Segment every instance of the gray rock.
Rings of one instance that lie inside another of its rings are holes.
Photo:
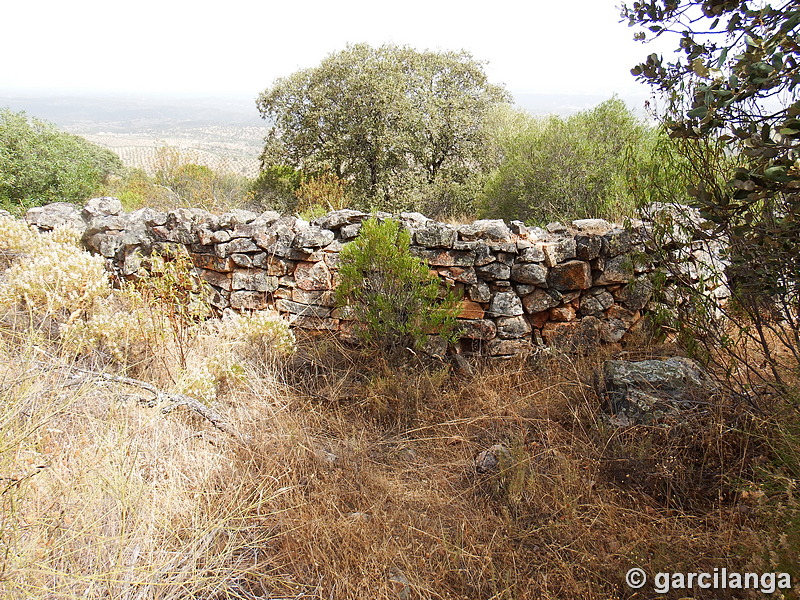
[[[523,307],[527,313],[532,314],[539,313],[554,307],[558,306],[560,302],[560,298],[556,297],[552,292],[544,289],[536,289],[530,294],[522,298]]]
[[[595,259],[601,254],[603,246],[603,238],[595,235],[580,235],[575,237],[576,245],[576,257],[582,260],[590,261]]]
[[[692,360],[680,357],[674,357],[664,360],[647,360],[634,362],[618,360],[606,361],[603,367],[598,391],[605,400],[607,410],[616,416],[619,423],[642,424],[651,424],[668,415],[678,414],[682,411],[696,407],[698,402],[702,402],[715,386],[703,369]]]
[[[268,254],[273,256],[286,257],[290,255],[295,237],[295,233],[292,229],[290,223],[285,222],[281,219],[273,224],[268,230],[256,233],[253,237],[254,242]]]
[[[234,209],[219,216],[216,220],[217,229],[232,229],[238,225],[243,225],[256,220],[259,215],[251,211],[239,209]]]
[[[425,226],[417,230],[415,234],[416,243],[422,246],[430,248],[448,248],[452,247],[457,238],[458,233],[455,228],[449,226],[444,224],[431,221],[425,224]]]
[[[627,283],[634,277],[634,267],[632,259],[629,255],[624,254],[610,258],[606,260],[601,274],[596,278],[596,285],[607,285],[617,283]]]
[[[470,224],[459,227],[459,234],[462,240],[470,241],[480,239],[498,241],[509,241],[512,235],[510,230],[502,220],[479,220]]]
[[[523,236],[527,235],[529,230],[522,221],[514,220],[509,223],[509,228],[514,234],[518,235]]]
[[[233,272],[232,281],[232,287],[234,290],[269,291],[275,291],[278,287],[278,281],[277,277],[267,275],[264,271],[257,269],[239,269]]]
[[[356,237],[360,231],[361,227],[361,223],[354,223],[342,226],[340,230],[340,235],[343,240],[351,239]]]
[[[330,316],[332,308],[328,307],[315,305],[307,305],[288,300],[281,299],[276,302],[276,307],[279,311],[297,315],[319,317],[326,317]]]
[[[369,215],[360,211],[345,209],[334,211],[313,220],[311,224],[326,229],[336,230],[348,225],[359,223],[369,216]]]
[[[582,219],[578,220],[573,220],[572,225],[574,228],[585,232],[602,235],[611,230],[613,226],[607,221],[603,219]]]
[[[215,252],[218,257],[223,258],[230,256],[232,254],[236,253],[259,252],[259,247],[248,238],[235,238],[229,242],[221,244],[217,244],[215,247]]]
[[[605,240],[605,245],[609,256],[613,257],[625,253],[630,252],[637,240],[635,235],[629,230],[616,228],[610,231],[603,236]]]
[[[500,471],[509,468],[513,462],[513,458],[510,449],[502,444],[495,444],[477,455],[474,460],[475,471],[480,474],[490,473]]]
[[[495,293],[490,303],[488,311],[490,316],[518,316],[524,314],[522,303],[519,297],[513,291],[504,291]]]
[[[547,268],[537,263],[517,263],[512,266],[510,277],[513,281],[533,285],[541,285],[546,283],[548,270]]]
[[[391,590],[399,600],[408,600],[411,596],[411,591],[410,582],[403,572],[398,569],[394,568],[390,570],[388,579]]]
[[[544,262],[548,267],[552,267],[558,264],[575,258],[576,254],[576,243],[574,238],[570,237],[557,240],[552,240],[539,245],[544,254]]]
[[[119,199],[114,197],[100,197],[88,200],[81,213],[84,220],[88,221],[92,218],[102,216],[115,216],[123,213],[123,206]]]
[[[495,261],[482,266],[476,267],[476,273],[480,278],[493,281],[496,280],[507,280],[511,274],[511,268],[507,265]]]
[[[608,292],[604,290],[597,291],[599,292],[588,295],[582,297],[580,304],[580,315],[597,315],[610,307],[614,302],[613,296]]]
[[[82,230],[85,227],[85,223],[78,208],[72,204],[61,202],[57,202],[38,207],[34,207],[28,210],[25,215],[25,219],[28,224],[36,226],[40,230],[45,231],[49,231],[61,226],[71,226]]]
[[[148,226],[162,226],[166,224],[167,218],[167,213],[162,211],[157,211],[149,207],[144,207],[128,214],[128,220],[131,222],[141,222]]]
[[[525,337],[531,333],[532,329],[526,318],[522,315],[513,317],[502,317],[497,319],[497,337],[504,339],[513,339]]]
[[[482,281],[478,281],[477,284],[468,287],[467,290],[468,298],[473,301],[478,302],[489,302],[491,299],[491,291],[486,283]]]
[[[520,250],[518,260],[521,262],[541,262],[545,261],[545,254],[541,245],[533,245]]]
[[[316,226],[311,226],[298,232],[293,242],[293,246],[299,248],[319,248],[324,247],[331,243],[335,238],[333,231],[327,229],[323,229]]]
[[[615,299],[629,309],[635,311],[643,309],[651,299],[654,288],[653,284],[648,277],[644,276],[633,280],[625,286],[616,291],[614,294]]]

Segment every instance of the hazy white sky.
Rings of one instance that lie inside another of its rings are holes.
[[[617,0],[554,0],[492,1],[410,0],[382,3],[378,0],[275,1],[231,0],[209,3],[181,0],[141,0],[116,2],[107,0],[9,0],[2,9],[4,25],[0,48],[4,60],[0,72],[0,91],[31,89],[43,91],[234,93],[256,95],[276,78],[316,64],[326,55],[344,48],[347,43],[365,42],[374,45],[390,42],[437,50],[469,50],[476,59],[488,61],[486,68],[491,80],[517,93],[624,94],[647,91],[631,77],[629,69],[653,49],[632,40],[633,31],[620,22]]]

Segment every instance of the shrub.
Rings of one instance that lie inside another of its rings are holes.
[[[437,335],[449,340],[456,326],[455,316],[458,299],[452,290],[443,291],[438,276],[431,273],[423,262],[410,253],[410,233],[396,221],[371,219],[364,222],[357,238],[344,246],[340,254],[341,263],[340,272],[341,280],[336,290],[337,305],[349,307],[356,322],[356,330],[361,340],[384,351],[390,356],[408,346],[419,349],[424,345],[430,335]]]
[[[347,208],[352,202],[348,187],[347,182],[328,170],[319,175],[305,178],[294,192],[297,199],[296,211],[312,218],[331,211]]]
[[[169,146],[163,146],[157,150],[154,183],[166,193],[169,205],[202,208],[212,211],[223,211],[233,207],[239,207],[252,195],[250,191],[251,181],[246,177],[222,170],[216,171],[207,166],[190,162],[187,155],[177,148]]]
[[[300,185],[302,178],[302,172],[286,165],[276,165],[263,168],[250,187],[250,195],[253,202],[257,204],[259,208],[276,210],[283,213],[293,212],[297,202],[296,191]]]
[[[636,206],[629,179],[631,173],[648,155],[647,149],[658,132],[650,129],[632,113],[619,98],[611,98],[593,109],[578,113],[565,119],[557,116],[540,118],[506,110],[496,113],[491,127],[498,165],[487,181],[483,196],[484,215],[488,217],[525,220],[530,223],[542,224],[552,220],[588,217],[602,217],[614,219],[635,214]]]
[[[67,311],[71,320],[86,311],[98,299],[108,296],[112,292],[102,257],[90,255],[77,245],[78,235],[77,231],[58,229],[47,235],[40,235],[22,222],[12,218],[0,216],[0,249],[25,256],[25,260],[16,260],[6,272],[0,287],[0,306],[10,307],[19,304],[30,310],[37,310],[52,314]]]
[[[98,193],[109,176],[122,170],[122,164],[118,156],[77,136],[62,132],[50,124],[7,109],[0,109],[0,205],[16,211],[29,207],[58,201],[81,202]]]

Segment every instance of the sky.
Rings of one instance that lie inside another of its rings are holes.
[[[467,50],[484,65],[490,80],[515,93],[623,95],[648,93],[630,74],[630,68],[654,49],[632,40],[633,30],[620,21],[617,0],[528,0],[524,1],[412,0],[383,3],[378,0],[275,1],[230,0],[212,3],[178,0],[70,0],[40,0],[33,2],[10,0],[3,8],[4,33],[0,38],[0,53],[5,57],[0,72],[0,92],[161,94],[256,95],[279,77],[317,65],[327,55],[342,49],[349,43],[393,43],[434,50]]]

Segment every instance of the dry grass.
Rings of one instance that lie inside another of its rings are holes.
[[[2,542],[5,550],[0,588],[8,598],[272,598],[396,598],[406,590],[409,598],[629,598],[622,577],[632,565],[649,570],[696,570],[702,567],[750,568],[760,542],[757,520],[729,497],[733,473],[721,473],[702,494],[684,494],[703,474],[693,473],[668,500],[642,478],[642,463],[618,452],[649,454],[651,462],[664,454],[659,431],[611,432],[597,418],[597,400],[582,374],[593,366],[554,358],[533,366],[523,363],[483,366],[472,381],[459,381],[446,372],[388,374],[356,353],[325,349],[326,356],[305,356],[282,368],[252,367],[238,387],[229,388],[219,404],[248,441],[245,446],[188,414],[165,415],[138,402],[118,385],[71,377],[68,365],[44,361],[35,347],[21,346],[4,360],[1,472],[4,476]],[[477,476],[472,457],[498,441],[511,448],[514,463],[501,474]],[[684,455],[674,467],[708,464],[709,458]],[[696,447],[727,440],[710,429]],[[716,449],[742,465],[740,445],[731,450]]]

